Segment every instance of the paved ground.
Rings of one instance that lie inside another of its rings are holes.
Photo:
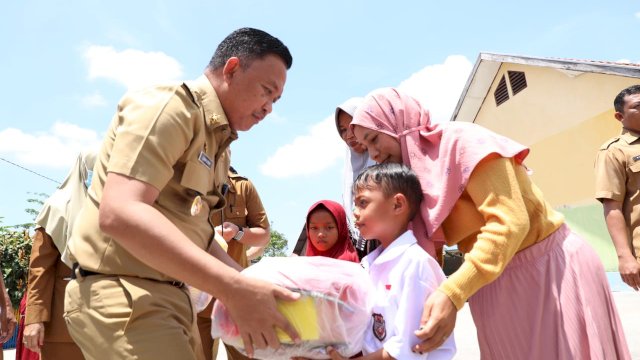
[[[614,298],[621,318],[633,360],[640,360],[640,325],[640,293],[636,292],[625,291],[623,292],[614,292]],[[455,360],[476,360],[480,358],[477,344],[475,328],[467,305],[459,312],[455,333],[458,350]],[[14,350],[4,350],[4,360],[15,360],[15,355]],[[218,355],[217,360],[227,360],[223,348]]]

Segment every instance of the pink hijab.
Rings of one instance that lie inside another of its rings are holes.
[[[522,145],[475,124],[463,122],[451,122],[440,124],[431,124],[429,113],[417,100],[393,88],[383,88],[370,93],[355,113],[351,126],[357,125],[389,135],[399,140],[402,153],[402,162],[415,171],[420,181],[424,198],[420,208],[420,215],[413,220],[411,226],[419,244],[433,256],[435,252],[434,244],[430,239],[440,227],[465,189],[471,174],[478,163],[490,154],[495,153],[508,158],[514,157],[518,163],[522,163],[530,151]]]
[[[307,239],[306,256],[322,256],[359,263],[359,259],[356,250],[352,243],[350,233],[348,228],[346,214],[344,208],[339,203],[329,200],[321,200],[312,205],[309,210],[307,215],[306,224]],[[314,246],[309,233],[309,218],[312,212],[321,206],[331,213],[336,222],[338,233],[338,240],[335,245],[325,251],[321,251]]]

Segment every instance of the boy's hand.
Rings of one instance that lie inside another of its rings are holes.
[[[327,352],[331,358],[331,360],[346,360],[347,358],[342,356],[337,350],[330,346],[329,345],[326,349]]]
[[[420,328],[414,333],[422,342],[414,347],[414,351],[419,352],[429,352],[441,346],[448,338],[452,333],[456,322],[457,310],[455,306],[448,296],[439,291],[434,291],[428,298],[425,303],[420,323]]]

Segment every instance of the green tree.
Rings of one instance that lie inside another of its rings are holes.
[[[281,233],[277,231],[272,229],[270,233],[270,241],[265,250],[263,255],[253,260],[254,263],[258,262],[262,257],[274,257],[287,256],[288,242],[285,236]]]
[[[26,288],[28,277],[28,271],[32,240],[29,234],[35,225],[34,221],[40,211],[28,207],[25,211],[32,216],[32,222],[9,226],[2,225],[2,221],[3,217],[0,216],[0,267],[5,284],[14,308],[17,309],[23,294]],[[47,195],[43,193],[27,193],[31,196],[27,201],[30,205],[39,208],[42,206]]]
[[[0,226],[0,266],[7,290],[9,294],[13,307],[17,309],[27,284],[29,260],[32,242],[29,233],[28,229],[21,228],[14,226]]]

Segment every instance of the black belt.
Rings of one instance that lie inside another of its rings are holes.
[[[77,279],[77,273],[82,277],[86,277],[95,275],[114,276],[119,276],[112,274],[105,274],[92,271],[84,269],[80,267],[79,263],[73,263],[71,277],[71,279]],[[164,283],[180,288],[185,286],[184,282],[176,281],[165,281],[153,279],[145,278],[141,278],[144,279]]]

